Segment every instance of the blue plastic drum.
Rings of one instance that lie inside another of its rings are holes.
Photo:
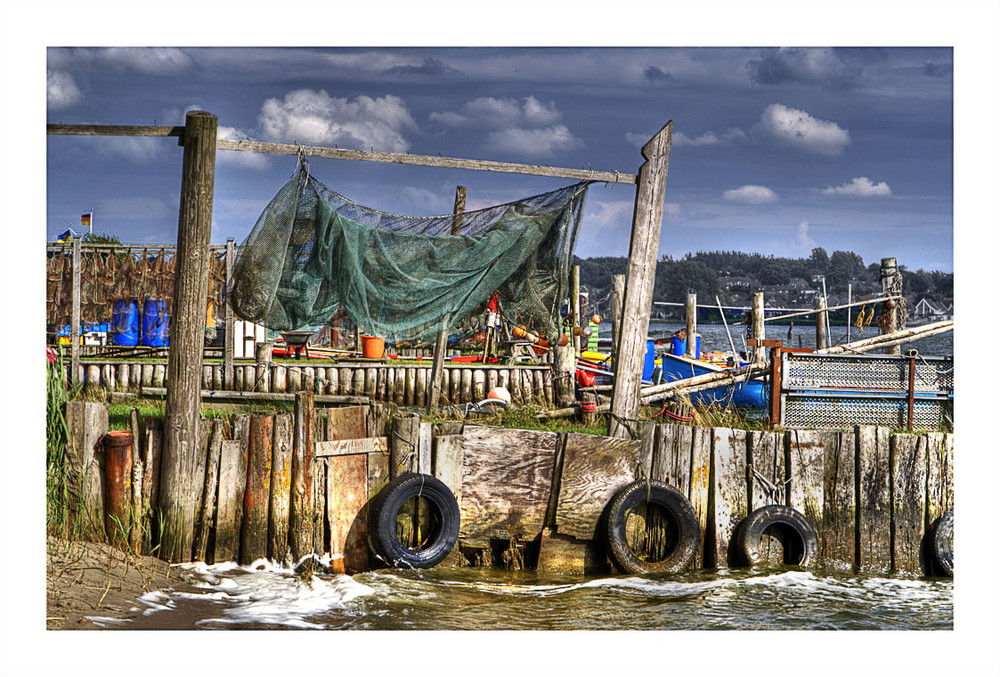
[[[120,346],[136,346],[139,342],[139,313],[137,300],[133,298],[117,298],[112,300],[112,344]]]
[[[149,297],[144,302],[142,341],[143,345],[153,347],[169,347],[169,314],[166,300]]]

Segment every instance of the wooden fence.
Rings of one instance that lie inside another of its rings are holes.
[[[362,571],[377,565],[366,547],[368,503],[389,479],[406,470],[433,474],[451,488],[460,502],[461,538],[446,565],[523,563],[544,572],[590,573],[610,570],[599,525],[602,512],[617,490],[636,479],[653,478],[672,484],[688,497],[702,525],[703,543],[693,567],[715,569],[729,565],[729,545],[738,523],[752,511],[766,504],[788,505],[802,512],[818,532],[820,567],[885,575],[920,576],[923,570],[921,542],[931,523],[954,503],[952,434],[890,434],[888,429],[862,425],[849,432],[788,431],[784,433],[641,423],[633,441],[571,433],[502,429],[455,421],[431,424],[381,405],[318,408],[311,415],[311,395],[299,393],[294,414],[243,415],[201,422],[189,549],[172,554],[171,560],[236,561],[247,563],[262,557],[294,562],[311,553],[329,556],[333,571]],[[66,479],[78,499],[72,507],[89,539],[127,540],[136,551],[158,554],[156,533],[163,421],[132,416],[133,448],[128,468],[109,468],[100,442],[107,430],[107,404],[71,401],[66,407],[71,439],[79,453],[71,456]],[[128,515],[106,515],[108,483],[124,476],[131,507]]]

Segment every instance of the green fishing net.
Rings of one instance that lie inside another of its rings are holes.
[[[560,304],[568,295],[568,277],[588,184],[584,182],[515,202],[454,215],[410,218],[363,207],[323,185],[303,165],[267,206],[241,249],[227,293],[236,314],[282,332],[324,326],[341,308],[363,332],[395,340],[431,341],[440,329],[454,329],[498,293],[505,319],[551,337],[557,330]]]

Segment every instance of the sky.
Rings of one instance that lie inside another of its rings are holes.
[[[218,115],[220,137],[638,173],[642,145],[669,120],[675,121],[659,253],[677,258],[699,251],[731,250],[794,258],[809,256],[813,247],[857,252],[869,264],[891,255],[908,268],[953,272],[953,49],[949,47],[827,47],[459,47],[461,48],[51,47],[46,48],[47,121],[55,124],[183,125],[186,111],[198,108]],[[46,239],[53,240],[69,226],[80,233],[80,215],[94,211],[94,230],[131,243],[173,243],[176,237],[182,150],[174,139],[48,136]],[[400,214],[437,215],[451,212],[457,184],[468,186],[468,209],[507,202],[569,184],[572,180],[314,158],[310,164],[313,174],[329,187],[366,206]],[[217,158],[212,241],[243,240],[268,201],[295,170],[295,157],[220,151]],[[576,252],[579,257],[628,256],[634,186],[595,184],[590,189]]]

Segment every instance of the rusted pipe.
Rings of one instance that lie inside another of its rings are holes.
[[[128,536],[131,523],[130,514],[133,434],[129,431],[112,431],[102,439],[105,456],[106,477],[105,498],[105,532],[110,542],[116,545],[128,544]]]

